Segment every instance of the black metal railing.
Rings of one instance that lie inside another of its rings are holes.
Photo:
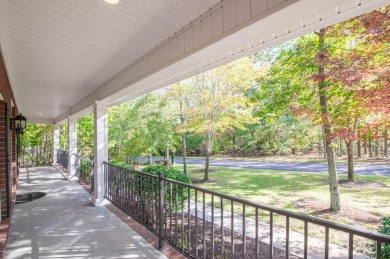
[[[119,208],[153,232],[158,235],[160,249],[165,241],[185,255],[192,258],[308,258],[313,256],[327,258],[351,258],[370,255],[376,258],[381,258],[381,250],[383,245],[390,242],[390,236],[324,220],[310,216],[292,212],[211,191],[206,189],[165,178],[160,172],[158,176],[104,163],[105,190],[104,196]],[[335,244],[335,238],[341,238],[341,243]],[[362,238],[367,242],[360,244]]]
[[[61,165],[64,169],[67,169],[68,167],[68,153],[69,155],[68,151],[62,150],[57,150],[57,163]]]
[[[89,185],[91,189],[91,193],[95,192],[94,191],[94,175],[93,170],[94,162],[93,157],[85,157],[78,155],[76,155],[76,175],[79,179],[79,182],[83,182]]]

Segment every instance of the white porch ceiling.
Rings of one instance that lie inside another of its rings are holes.
[[[27,116],[29,121],[54,123],[62,120],[71,115],[76,115],[83,111],[89,111],[95,100],[103,100],[111,104],[141,95],[202,71],[317,29],[355,16],[389,4],[390,0],[222,0],[217,0],[121,0],[118,5],[110,5],[101,0],[0,0],[0,43],[19,110]]]
[[[110,5],[101,0],[0,0],[0,25],[1,45],[5,55],[7,68],[19,109],[30,119],[35,118],[54,119],[65,112],[83,98],[127,66],[186,25],[217,4],[221,0],[187,0],[183,1],[169,0],[121,0],[118,5]]]

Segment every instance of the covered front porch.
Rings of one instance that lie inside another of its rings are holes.
[[[34,192],[41,192],[47,194],[43,197],[33,201],[15,205],[6,250],[6,258],[168,258],[159,251],[108,209],[104,206],[96,207],[91,204],[91,195],[78,184],[67,180],[64,173],[52,166],[23,169],[21,170],[18,188],[18,195]]]

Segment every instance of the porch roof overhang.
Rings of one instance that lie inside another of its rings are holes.
[[[0,5],[0,45],[19,110],[28,117],[29,122],[44,123],[59,123],[70,116],[80,117],[91,112],[95,100],[104,101],[111,105],[133,98],[209,69],[215,67],[307,33],[390,4],[389,0],[213,0],[198,0],[178,1],[172,0],[120,1],[118,5],[110,5],[101,0],[92,1],[66,0],[53,1],[49,0],[29,1],[1,0]]]

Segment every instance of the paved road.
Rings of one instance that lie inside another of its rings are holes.
[[[313,172],[324,173],[328,173],[327,167],[327,163],[319,163],[297,162],[265,161],[248,161],[229,159],[211,159],[210,164],[211,166],[232,167],[275,170],[288,171]],[[365,175],[390,176],[390,165],[385,163],[371,164],[355,164],[355,173]],[[191,164],[204,165],[204,158],[189,158],[186,163]],[[338,173],[345,174],[347,173],[347,164],[342,164],[337,164],[337,169]],[[182,163],[182,157],[175,157],[175,163],[180,164]]]

